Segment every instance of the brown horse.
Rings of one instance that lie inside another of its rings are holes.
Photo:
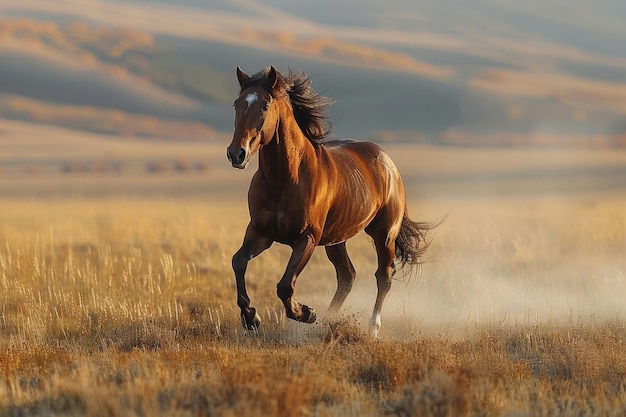
[[[325,246],[326,253],[336,270],[338,285],[329,308],[330,312],[337,312],[351,289],[355,276],[355,270],[346,251],[346,241],[363,230],[372,237],[377,253],[378,267],[375,273],[378,291],[370,323],[375,337],[381,325],[380,314],[384,299],[389,290],[397,259],[401,267],[421,264],[428,245],[427,234],[435,225],[411,221],[407,214],[404,186],[397,168],[387,154],[376,144],[351,140],[328,140],[329,126],[324,112],[333,100],[315,93],[308,78],[304,74],[288,72],[285,76],[271,67],[249,76],[237,68],[240,93],[234,103],[235,117],[233,141],[227,149],[227,156],[233,167],[245,169],[254,153],[259,152],[259,166],[251,181],[248,196],[250,219],[241,248],[232,257],[243,327],[255,331],[261,323],[247,293],[245,275],[248,262],[276,242],[291,246],[292,253],[284,273],[277,286],[277,293],[284,305],[288,318],[311,324],[317,320],[314,309],[294,301],[294,291],[297,278],[309,260],[316,246]]]

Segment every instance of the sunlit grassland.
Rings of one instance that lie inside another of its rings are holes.
[[[298,281],[296,296],[322,313],[320,322],[312,326],[287,321],[274,288],[285,266],[290,250],[278,244],[249,264],[249,291],[264,323],[257,335],[245,333],[240,326],[230,259],[240,243],[247,220],[246,205],[197,200],[142,200],[3,201],[0,213],[0,415],[264,415],[367,416],[390,415],[457,416],[478,415],[623,415],[626,405],[626,333],[623,298],[626,287],[626,198],[449,200],[409,204],[413,218],[428,219],[449,215],[436,233],[430,257],[421,274],[396,280],[383,310],[383,327],[379,341],[370,340],[366,324],[375,296],[375,252],[366,236],[359,236],[347,245],[357,270],[357,282],[340,317],[332,320],[323,314],[335,288],[334,271],[319,249]]]

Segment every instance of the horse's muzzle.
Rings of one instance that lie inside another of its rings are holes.
[[[230,161],[233,167],[241,169],[245,168],[247,164],[247,151],[243,148],[238,148],[233,149],[228,147],[226,152],[228,160]]]

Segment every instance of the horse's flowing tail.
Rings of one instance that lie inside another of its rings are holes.
[[[411,220],[405,211],[402,221],[400,230],[395,242],[395,247],[396,257],[399,261],[401,270],[408,265],[411,267],[416,266],[418,267],[427,261],[426,253],[430,246],[431,242],[430,232],[438,226],[442,222],[416,222]]]

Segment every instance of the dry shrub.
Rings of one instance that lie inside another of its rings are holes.
[[[195,171],[205,173],[209,171],[210,171],[211,166],[208,162],[204,161],[198,161],[200,162],[196,162],[193,167]]]
[[[451,374],[442,372],[431,375],[429,379],[413,385],[406,386],[398,398],[387,403],[384,408],[386,415],[404,416],[461,417],[470,415],[472,403],[470,386],[472,382],[468,376],[462,370]],[[475,410],[484,412],[488,410]]]
[[[323,339],[324,343],[333,344],[350,344],[366,342],[371,340],[371,336],[362,330],[360,323],[360,318],[353,314],[352,315],[332,318],[325,323],[325,327],[327,331]]]
[[[190,161],[183,159],[177,159],[172,163],[173,167],[174,170],[180,172],[186,172],[190,171],[192,167],[192,163]]]
[[[108,329],[103,332],[103,336],[110,342],[112,346],[122,352],[127,352],[134,349],[145,350],[152,350],[173,349],[176,345],[176,336],[174,330],[168,328],[167,323],[161,322],[157,320],[143,320],[128,323]]]
[[[151,162],[147,164],[146,168],[147,172],[155,174],[161,174],[170,172],[171,168],[170,164],[166,162]]]

